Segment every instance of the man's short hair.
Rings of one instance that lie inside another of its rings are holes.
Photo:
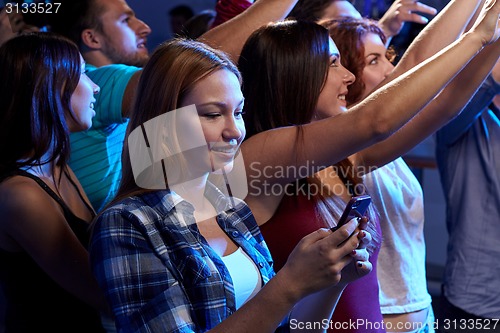
[[[189,6],[185,5],[180,5],[173,8],[169,11],[169,15],[172,16],[182,16],[187,20],[194,16],[194,12],[193,11]]]
[[[67,37],[76,43],[81,49],[82,43],[81,35],[83,30],[88,29],[95,29],[102,32],[102,23],[100,18],[104,10],[104,2],[97,0],[59,0],[61,5],[57,14],[52,15],[50,25],[52,31]]]

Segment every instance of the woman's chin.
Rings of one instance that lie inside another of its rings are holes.
[[[232,171],[234,164],[234,160],[229,161],[231,162],[221,163],[217,163],[214,165],[214,169],[212,172],[212,173],[217,174],[226,174]]]

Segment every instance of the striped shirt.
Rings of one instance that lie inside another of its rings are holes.
[[[230,275],[221,258],[213,251],[199,231],[195,222],[193,206],[173,192],[164,190],[151,192],[128,198],[105,210],[96,221],[91,244],[91,260],[93,271],[115,314],[118,332],[203,332],[213,328],[236,310],[234,290]],[[230,238],[247,253],[259,269],[263,285],[274,275],[271,256],[248,205],[239,200],[233,207],[230,201],[213,186],[207,186],[206,195],[218,212],[217,222]]]
[[[96,115],[93,119],[91,128],[86,131],[71,133],[71,153],[69,164],[79,180],[96,211],[100,211],[109,202],[113,199],[117,191],[121,175],[121,157],[128,119],[122,117],[122,101],[126,87],[130,79],[140,68],[123,65],[110,65],[97,68],[87,64],[88,75],[101,89],[100,93],[96,95],[95,111]]]

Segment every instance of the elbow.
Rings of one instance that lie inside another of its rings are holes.
[[[394,123],[395,122],[391,122],[391,119],[387,119],[387,117],[378,117],[372,122],[371,129],[371,135],[374,141],[374,142],[378,142],[382,141],[386,139],[395,132],[398,128],[397,129]]]
[[[404,124],[397,120],[401,120],[401,117],[399,117],[392,112],[388,112],[387,107],[372,107],[367,101],[369,97],[363,102],[365,103],[354,107],[350,111],[352,115],[356,114],[354,118],[351,118],[350,123],[356,123],[357,133],[371,144],[377,143],[386,139]],[[397,108],[392,108],[393,112]]]
[[[364,131],[368,138],[374,143],[381,141],[387,138],[402,126],[402,116],[397,114],[400,112],[399,105],[387,105],[388,100],[381,102],[376,102],[374,96],[370,95],[361,103],[352,108],[356,115],[354,120],[359,131]]]

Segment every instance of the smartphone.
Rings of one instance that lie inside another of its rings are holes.
[[[341,217],[338,222],[337,226],[331,228],[332,232],[337,230],[344,225],[354,217],[362,217],[365,213],[367,209],[371,202],[371,197],[368,195],[362,195],[360,196],[356,196],[352,198],[348,203]]]

